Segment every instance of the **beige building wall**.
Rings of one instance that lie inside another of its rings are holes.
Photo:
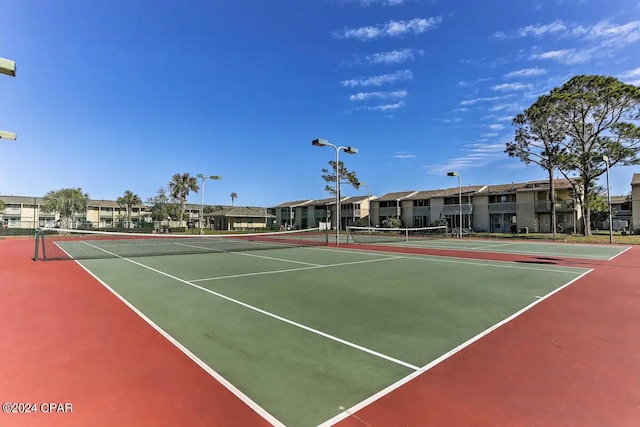
[[[440,197],[434,197],[430,199],[431,223],[443,217],[444,202],[444,198]]]
[[[516,214],[518,231],[527,226],[530,232],[538,232],[535,209],[536,192],[531,192],[520,192],[516,193],[517,212]]]
[[[484,230],[489,231],[490,229],[489,201],[489,197],[485,195],[481,196],[474,196],[472,199],[473,208],[472,219],[472,228],[475,230]]]
[[[402,227],[408,228],[413,227],[413,200],[403,200],[405,201],[400,201],[401,211]]]

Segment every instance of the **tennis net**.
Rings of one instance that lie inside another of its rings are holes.
[[[130,233],[59,229],[45,229],[37,231],[34,260],[58,260],[132,257],[248,251],[296,247],[328,245],[328,231],[316,228],[312,229],[277,232],[243,234],[205,235],[177,235]]]
[[[438,239],[452,236],[447,226],[438,226],[415,228],[394,228],[372,227],[361,227],[351,226],[347,228],[347,243],[374,243],[397,242],[415,240]]]

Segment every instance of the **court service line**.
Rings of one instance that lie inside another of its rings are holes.
[[[462,261],[463,258],[439,256],[437,255],[421,255],[417,254],[417,256],[399,256],[396,258],[404,259],[408,259],[424,261],[449,263],[497,268],[504,268],[526,270],[546,272],[550,272],[569,273],[574,274],[578,272],[576,270],[585,270],[578,267],[570,267],[577,269],[575,270],[569,270],[553,269],[533,267],[529,267],[517,265],[515,261],[504,261],[499,264],[488,262],[478,262]],[[358,252],[364,254],[369,254],[376,251],[355,249],[346,250],[327,248],[316,248],[310,247],[304,249],[312,249],[332,251],[343,252],[352,254]],[[379,250],[378,252],[379,256],[385,256]]]
[[[507,251],[501,251],[499,248],[508,244],[502,244],[500,245],[494,245],[499,249],[492,251],[496,253],[501,253],[525,255],[541,255],[554,256],[562,258],[576,258],[592,260],[607,260],[597,255],[568,254],[544,251],[546,252],[529,251],[525,250]],[[477,247],[469,247],[439,246],[434,244],[430,245],[420,245],[420,243],[406,242],[397,242],[393,247],[412,247],[429,249],[450,250],[473,252],[491,246]],[[524,242],[512,242],[511,245]]]
[[[178,243],[174,243],[177,245],[212,251],[217,252],[230,253],[235,255],[239,255],[253,257],[286,262],[306,265],[319,267],[322,264],[304,262],[300,261],[284,259],[273,257],[266,256],[262,255],[252,254],[240,252],[229,252],[218,249],[186,244]]]
[[[515,313],[483,331],[422,367],[421,369],[412,373],[393,384],[328,420],[318,425],[318,427],[329,427],[351,416],[356,412],[380,399],[439,364],[502,326],[518,317],[538,304],[559,292],[593,271],[593,268],[589,270],[542,297],[537,299],[531,303]]]
[[[83,242],[86,244],[111,255],[129,262],[164,276],[185,284],[246,308],[291,325],[347,346],[405,367],[414,370],[420,370],[419,367],[376,351],[359,345],[291,320],[259,308],[203,287],[141,263],[125,257],[120,256],[86,242]]]
[[[219,280],[232,278],[263,275],[283,273],[297,271],[343,266],[348,265],[352,265],[377,262],[403,258],[398,256],[394,257],[389,257],[370,260],[356,261],[332,264],[314,266],[286,269],[239,274],[224,276],[218,276],[209,278],[195,279],[189,281],[191,282],[195,282]]]
[[[279,427],[285,427],[285,424],[280,421],[246,395],[207,364],[198,357],[152,320],[134,306],[127,300],[91,271],[77,260],[75,262],[136,314],[172,344],[181,351],[197,365],[217,381],[250,408],[259,415],[274,426]]]
[[[619,253],[613,256],[606,260],[609,261],[610,261],[621,255],[631,249],[633,247],[628,247]]]

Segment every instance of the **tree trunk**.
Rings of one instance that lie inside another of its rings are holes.
[[[583,216],[584,236],[592,236],[591,230],[590,217],[590,203],[589,198],[587,192],[590,186],[590,180],[584,180],[583,185],[583,190],[581,208]]]
[[[557,226],[555,198],[555,185],[553,173],[555,168],[549,168],[549,177],[550,187],[549,196],[551,211],[551,218],[552,236],[552,240],[556,240],[556,228]]]

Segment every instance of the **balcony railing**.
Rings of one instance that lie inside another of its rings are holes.
[[[560,200],[555,202],[556,211],[573,211],[574,207],[574,200]],[[535,210],[538,212],[551,212],[551,201],[535,201]]]
[[[514,202],[507,202],[505,203],[489,203],[488,208],[489,212],[496,213],[509,213],[516,212],[516,203]]]
[[[460,205],[456,204],[454,205],[444,205],[443,208],[443,214],[448,215],[452,215],[459,214],[460,212]],[[462,204],[462,211],[463,215],[470,214],[472,214],[473,209],[473,205],[466,204]]]
[[[21,208],[19,207],[6,207],[3,213],[9,215],[20,215],[21,213]]]

